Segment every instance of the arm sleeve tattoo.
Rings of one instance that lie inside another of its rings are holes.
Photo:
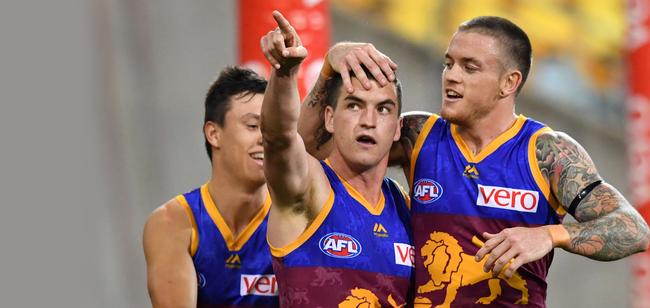
[[[616,260],[646,249],[648,244],[648,226],[640,215],[629,203],[615,187],[605,183],[594,188],[577,206],[574,217],[579,222],[564,224],[570,235],[570,244],[565,250],[594,259],[603,261]],[[540,135],[536,144],[536,154],[539,167],[543,175],[549,182],[552,192],[564,208],[568,208],[571,202],[580,191],[590,184],[601,179],[592,160],[584,149],[574,140],[566,134],[559,132],[548,132]]]

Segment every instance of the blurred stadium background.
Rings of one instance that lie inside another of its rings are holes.
[[[149,307],[141,242],[142,225],[150,212],[165,201],[208,180],[209,162],[204,152],[202,132],[203,98],[208,85],[221,68],[239,61],[238,39],[252,19],[240,26],[240,8],[237,1],[108,0],[10,1],[0,3],[0,60],[2,104],[0,115],[1,154],[0,159],[0,187],[4,201],[0,224],[3,250],[0,266],[0,301],[3,307]],[[476,15],[496,15],[507,17],[524,28],[532,39],[535,59],[529,80],[518,102],[517,111],[570,134],[588,150],[604,178],[632,197],[631,174],[642,172],[635,164],[630,170],[626,148],[627,40],[631,18],[648,23],[650,1],[590,0],[453,0],[330,0],[327,4],[331,42],[345,40],[370,42],[397,62],[404,87],[405,110],[438,111],[443,50],[458,23]],[[644,292],[630,269],[631,259],[602,264],[558,250],[548,278],[548,307],[650,307],[650,302],[638,300]],[[304,0],[305,5],[318,4],[320,0]],[[643,266],[634,273],[643,276]]]

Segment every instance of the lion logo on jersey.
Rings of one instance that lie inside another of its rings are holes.
[[[351,295],[349,295],[337,306],[340,308],[381,308],[382,306],[380,301],[378,297],[371,291],[366,289],[359,288],[355,288],[350,291]],[[398,305],[393,298],[392,295],[388,295],[388,302],[392,308],[400,308],[406,305]]]
[[[316,279],[309,284],[312,286],[317,286],[322,287],[326,285],[326,284],[331,285],[342,285],[342,280],[341,276],[342,274],[340,270],[329,270],[325,268],[321,267],[317,267],[314,271],[316,275]]]
[[[525,280],[516,272],[511,279],[506,279],[502,273],[498,274],[484,272],[482,268],[488,258],[484,258],[481,262],[476,262],[473,256],[466,254],[456,239],[447,233],[441,232],[433,232],[421,250],[421,257],[425,258],[424,264],[430,276],[430,280],[417,288],[417,293],[422,294],[446,288],[445,302],[435,307],[449,307],[455,299],[459,288],[488,280],[490,295],[480,298],[474,303],[481,304],[489,304],[501,294],[500,280],[504,281],[514,289],[521,291],[522,296],[515,304],[528,304],[528,291]],[[422,306],[429,306],[422,296],[415,300]]]

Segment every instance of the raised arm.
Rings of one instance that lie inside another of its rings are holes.
[[[394,71],[398,66],[387,56],[378,51],[372,44],[366,43],[340,42],[334,45],[327,53],[319,77],[308,95],[305,99],[301,107],[298,130],[303,139],[307,151],[313,156],[321,160],[327,157],[331,150],[331,144],[329,140],[329,134],[325,131],[323,121],[323,112],[328,103],[327,84],[332,77],[340,73],[343,83],[343,87],[352,94],[353,88],[350,77],[350,70],[355,74],[366,89],[370,89],[370,82],[361,65],[366,67],[372,74],[375,80],[378,80],[382,86],[395,79]]]
[[[147,267],[147,279],[149,293],[153,307],[157,308],[176,307],[196,307],[197,301],[197,279],[190,251],[191,243],[192,225],[189,217],[178,201],[172,200],[154,211],[149,218],[144,228],[143,243]]]
[[[498,272],[514,258],[505,273],[509,277],[520,265],[539,259],[556,247],[597,260],[605,261],[616,260],[647,249],[650,240],[648,226],[641,216],[613,186],[602,181],[593,162],[585,150],[573,139],[561,132],[547,132],[540,134],[536,142],[536,156],[539,167],[545,179],[549,182],[552,192],[563,208],[571,213],[578,222],[561,225],[549,225],[536,228],[514,228],[506,229],[497,234],[483,233],[488,240],[477,253],[476,258],[481,259],[489,253],[484,269]]]
[[[311,178],[309,169],[310,160],[316,161],[308,155],[297,129],[300,110],[300,102],[297,84],[297,75],[300,64],[307,55],[307,51],[302,45],[299,37],[291,25],[279,12],[275,11],[273,15],[279,27],[262,38],[261,42],[262,50],[273,67],[263,101],[261,117],[261,127],[264,143],[265,160],[264,168],[267,181],[273,195],[273,204],[282,207],[293,207],[304,201],[305,194],[307,194]]]

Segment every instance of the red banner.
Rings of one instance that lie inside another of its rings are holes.
[[[275,22],[271,15],[273,10],[279,10],[289,21],[299,34],[303,44],[307,48],[309,55],[302,65],[299,75],[299,89],[302,98],[314,84],[320,71],[324,57],[330,45],[330,19],[327,0],[239,0],[239,63],[254,70],[263,76],[268,77],[271,67],[261,51],[260,42],[261,37],[277,27]]]
[[[630,185],[632,189],[632,202],[647,221],[650,221],[650,0],[629,0],[628,5],[629,30],[628,37],[628,77],[629,91],[627,100],[628,114],[628,145]],[[632,272],[633,278],[631,300],[632,307],[650,307],[650,252],[634,255],[632,261]]]

